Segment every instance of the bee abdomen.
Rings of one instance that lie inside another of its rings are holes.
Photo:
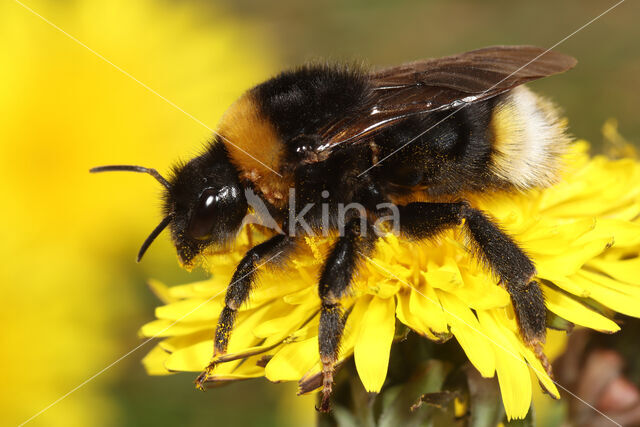
[[[547,187],[555,182],[561,165],[561,156],[566,152],[570,139],[566,132],[566,123],[560,119],[557,108],[549,101],[535,94],[525,87],[521,86],[514,89],[497,102],[493,110],[490,124],[492,152],[490,165],[492,172],[501,179],[521,189],[527,189],[537,187]]]

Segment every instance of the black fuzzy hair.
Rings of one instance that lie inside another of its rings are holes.
[[[274,78],[256,86],[253,90],[262,113],[275,125],[278,132],[284,141],[290,140],[299,135],[314,135],[325,125],[336,121],[354,112],[361,104],[361,100],[367,97],[371,90],[367,71],[357,65],[330,65],[325,63],[307,65],[281,73]]]

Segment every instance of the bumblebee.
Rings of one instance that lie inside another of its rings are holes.
[[[238,309],[247,300],[261,268],[284,264],[304,236],[331,231],[337,235],[319,275],[317,290],[320,298],[319,350],[322,367],[322,411],[328,411],[335,364],[346,318],[340,300],[348,292],[357,267],[374,249],[379,235],[371,223],[382,216],[380,205],[395,205],[400,220],[396,232],[410,240],[432,239],[443,231],[461,225],[476,256],[510,294],[522,340],[537,351],[546,338],[546,310],[540,286],[534,279],[537,270],[528,256],[486,213],[474,208],[470,201],[474,195],[502,191],[521,191],[549,186],[557,179],[561,156],[570,142],[554,105],[522,86],[527,82],[569,70],[577,63],[572,57],[530,46],[495,46],[437,59],[429,59],[372,72],[359,67],[309,65],[285,72],[247,91],[224,113],[218,131],[200,156],[175,167],[168,181],[154,170],[138,166],[101,166],[91,172],[125,170],[149,173],[164,185],[164,218],[143,244],[138,259],[162,230],[168,226],[181,263],[189,268],[205,250],[233,243],[250,208],[248,197],[259,198],[281,230],[249,250],[238,265],[231,280],[215,333],[212,362],[195,381],[201,389],[220,356],[225,354]],[[291,214],[292,206],[307,206],[302,224]],[[344,216],[344,205],[358,205]]]

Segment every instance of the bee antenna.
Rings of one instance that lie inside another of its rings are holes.
[[[169,224],[173,218],[173,214],[169,214],[162,220],[158,226],[154,229],[143,243],[138,253],[137,262],[140,262],[142,258],[146,251],[153,242],[157,237]]]
[[[89,172],[92,173],[96,173],[112,171],[129,171],[149,174],[152,176],[165,187],[170,190],[171,188],[170,183],[163,177],[155,169],[132,165],[105,165],[107,166],[102,166],[91,168]]]

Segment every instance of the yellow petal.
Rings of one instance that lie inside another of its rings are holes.
[[[547,275],[543,275],[541,274],[538,276],[549,281],[560,288],[572,294],[582,298],[588,298],[590,295],[589,291],[587,290],[570,277]]]
[[[278,278],[271,274],[262,277],[257,286],[253,289],[246,306],[252,307],[256,307],[264,304],[272,300],[297,291],[302,290],[310,291],[308,283],[294,277],[289,277],[285,274],[281,273],[283,277]]]
[[[556,255],[561,254],[578,238],[595,229],[596,225],[596,221],[592,218],[577,219],[579,220],[564,221],[552,220],[540,221],[520,236],[520,241],[525,242],[528,252],[549,255]]]
[[[302,341],[284,345],[271,359],[265,367],[265,374],[266,378],[273,382],[282,381],[297,381],[316,364],[319,363],[319,349],[317,335],[312,338]]]
[[[451,331],[458,341],[472,364],[476,367],[483,377],[493,377],[495,370],[495,360],[491,345],[486,334],[482,329],[476,317],[468,307],[455,296],[446,292],[438,291],[438,295],[443,306],[444,311],[451,326]]]
[[[159,319],[173,320],[196,321],[210,320],[214,321],[218,318],[223,306],[223,295],[215,299],[196,298],[179,301],[162,306],[157,307],[155,311],[156,317]]]
[[[608,236],[613,236],[615,241],[615,246],[634,246],[640,244],[640,224],[634,223],[626,220],[603,218],[598,220],[597,231]],[[637,215],[640,210],[635,206],[635,215]]]
[[[156,297],[162,302],[166,304],[173,302],[176,300],[170,293],[170,288],[166,285],[158,280],[150,279],[147,283],[149,287]]]
[[[355,344],[354,354],[356,367],[360,378],[367,392],[379,392],[386,378],[388,366],[390,350],[395,330],[395,302],[393,298],[383,299],[374,296],[361,323],[360,331]]]
[[[640,305],[637,299],[629,297],[629,295],[622,293],[610,288],[601,285],[589,278],[581,274],[575,274],[571,278],[581,286],[589,291],[589,296],[603,305],[623,314],[634,317],[640,317]]]
[[[370,305],[371,300],[375,298],[368,295],[363,295],[361,298],[357,299],[348,317],[340,344],[339,359],[348,357],[353,353],[356,342],[360,334],[360,330],[365,324],[365,317]]]
[[[190,346],[202,341],[211,341],[213,337],[214,331],[213,327],[207,330],[203,330],[187,335],[174,336],[163,340],[157,344],[166,351],[171,353]]]
[[[290,336],[290,342],[299,341],[305,340],[313,337],[318,335],[319,319],[319,315],[318,313],[307,323],[302,327],[294,332]]]
[[[354,347],[359,334],[360,329],[363,324],[362,322],[368,308],[371,297],[365,295],[357,300],[348,317],[340,344],[337,364],[342,363],[346,358],[350,357],[354,352]],[[309,368],[299,380],[304,382],[304,379],[317,374],[321,373],[321,367],[319,360]],[[313,329],[313,333],[308,336],[317,336],[318,326],[317,316],[309,325],[305,325],[305,329],[309,327]],[[343,300],[343,305],[348,309],[348,304]],[[319,352],[318,348],[315,352]]]
[[[565,294],[548,287],[542,286],[546,307],[563,318],[578,325],[585,326],[603,332],[615,332],[620,329],[618,325],[611,320],[592,310]]]
[[[479,275],[475,275],[468,272],[463,272],[462,275],[465,285],[455,290],[455,295],[466,304],[470,307],[476,309],[481,310],[501,307],[505,307],[511,303],[509,293],[500,286],[487,274]]]
[[[530,407],[532,391],[528,367],[516,348],[512,346],[507,337],[512,332],[499,325],[493,314],[486,311],[478,311],[478,318],[483,328],[491,338],[494,350],[498,378],[503,402],[508,419],[521,419],[525,417]]]
[[[318,307],[321,302],[317,292],[313,292],[308,289],[302,289],[298,291],[284,296],[283,299],[286,303],[292,305],[304,304],[314,301]]]
[[[579,245],[575,245],[569,248],[564,255],[548,256],[540,256],[536,257],[536,266],[540,276],[566,276],[574,273],[587,262],[602,252],[611,244],[613,240],[609,238],[599,238]]]
[[[637,217],[639,211],[640,213],[640,201],[633,201],[625,206],[618,207],[612,210],[606,214],[607,219],[615,220],[619,220],[623,222],[629,222],[634,221]],[[624,237],[621,241],[626,245],[628,241],[635,241],[631,236]],[[626,240],[627,237],[631,240]]]
[[[160,347],[157,345],[143,358],[142,363],[148,375],[167,375],[172,373],[165,368],[164,364],[169,354]]]
[[[270,317],[265,321],[259,324],[254,328],[253,333],[256,337],[264,338],[276,336],[284,338],[300,327],[303,323],[307,321],[312,314],[318,312],[319,308],[312,304],[307,304],[297,305],[283,305],[289,309],[284,309],[279,313]]]
[[[614,279],[606,275],[599,272],[591,271],[583,269],[576,274],[578,275],[619,293],[625,294],[634,299],[640,300],[640,284],[630,284],[623,281]]]
[[[224,291],[229,283],[232,272],[230,270],[229,275],[219,275],[217,274],[209,279],[188,284],[173,286],[168,289],[169,294],[172,299],[176,300],[190,298],[202,298],[207,299],[216,294]]]
[[[519,340],[513,340],[518,346],[520,351],[524,356],[532,370],[540,382],[543,388],[549,392],[554,398],[559,399],[560,395],[552,378],[550,378],[539,359],[537,358],[532,350]]]
[[[411,290],[409,301],[410,310],[414,317],[427,329],[435,333],[448,333],[449,331],[446,319],[439,300],[434,289],[430,286],[422,286],[421,289],[416,288]]]
[[[562,205],[547,212],[556,217],[575,217],[577,212],[581,212],[582,215],[600,216],[608,212],[605,211],[615,211],[620,209],[624,209],[628,206],[628,201],[615,198],[623,195],[619,193],[615,194],[611,193],[604,197],[596,195],[586,195],[580,199],[573,201],[569,204]]]
[[[185,335],[190,334],[205,329],[213,330],[215,323],[211,321],[191,322],[160,319],[149,322],[141,327],[140,331],[140,335],[144,337],[163,337]]]
[[[207,341],[203,341],[171,353],[167,358],[164,365],[167,370],[172,371],[198,372],[204,369],[210,361],[213,353],[213,345],[212,341],[208,340]]]
[[[550,361],[554,361],[558,357],[564,353],[567,347],[568,341],[568,335],[565,331],[548,329],[547,334],[546,341],[544,347],[544,353],[546,354]]]
[[[439,340],[426,326],[422,324],[421,320],[412,314],[409,308],[409,298],[410,293],[397,294],[396,316],[401,322],[419,334],[428,338],[434,341],[438,341]]]
[[[529,200],[519,197],[511,197],[507,198],[501,197],[489,199],[479,200],[478,207],[491,213],[491,216],[495,218],[508,233],[512,235],[517,234],[523,227],[531,215],[523,214],[523,209],[528,211]]]
[[[431,287],[445,290],[451,292],[455,292],[457,288],[463,286],[463,282],[461,274],[457,264],[451,257],[445,259],[443,266],[435,266],[427,271],[422,272],[422,276]]]
[[[624,260],[604,260],[596,258],[589,261],[589,265],[605,273],[615,279],[625,282],[637,285],[637,288],[640,289],[640,258],[636,258]]]
[[[247,312],[239,312],[236,324],[229,340],[228,349],[229,354],[243,351],[249,347],[257,346],[261,340],[252,333],[256,326],[265,321],[273,311],[273,305],[266,305]]]
[[[398,291],[402,285],[397,280],[389,279],[384,280],[380,280],[376,277],[369,277],[364,291],[369,294],[377,296],[384,299],[393,297]]]
[[[262,322],[269,313],[272,308],[269,304],[257,309],[241,312],[239,312],[236,321],[236,325],[233,330],[228,345],[228,353],[239,353],[244,351],[259,344],[260,339],[253,335],[252,331],[258,324]],[[171,370],[186,371],[199,371],[205,368],[211,359],[213,352],[213,343],[209,339],[208,341],[200,342],[173,352],[168,359],[166,365],[167,369]],[[235,362],[230,362],[233,366],[237,365],[239,361]],[[215,329],[215,322],[211,327]]]
[[[263,355],[258,355],[256,356],[250,357],[240,363],[242,361],[221,364],[217,366],[213,373],[212,378],[220,380],[235,380],[253,378],[261,376],[264,376],[264,369],[257,364]]]

